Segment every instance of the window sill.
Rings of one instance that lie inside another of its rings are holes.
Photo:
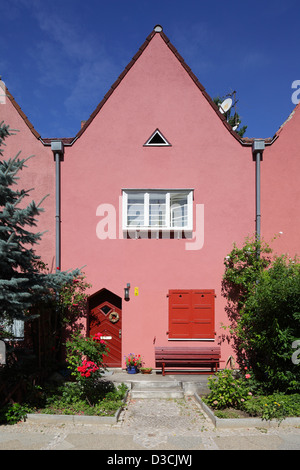
[[[168,341],[208,341],[212,342],[216,340],[213,338],[168,338]]]
[[[173,230],[167,229],[155,229],[150,229],[123,229],[123,238],[128,239],[128,238],[133,239],[193,239],[193,229],[171,229]]]

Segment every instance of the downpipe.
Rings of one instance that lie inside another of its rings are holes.
[[[60,175],[60,164],[64,151],[63,143],[60,141],[51,141],[51,150],[53,151],[55,163],[55,192],[56,202],[55,223],[56,241],[55,245],[55,249],[56,269],[59,270],[61,269],[61,226],[60,228],[61,222],[61,195],[60,191],[61,187],[60,180],[61,180]]]
[[[254,140],[252,147],[253,161],[254,159],[256,167],[255,171],[255,175],[256,197],[256,218],[255,216],[256,224],[256,229],[255,227],[256,235],[256,241],[260,241],[261,235],[261,169],[260,167],[263,156],[263,152],[265,148],[265,144],[264,140],[260,140],[256,139],[258,140]],[[257,257],[261,256],[259,248],[257,252]]]

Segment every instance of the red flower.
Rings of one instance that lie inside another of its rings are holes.
[[[94,335],[93,340],[99,342],[101,343],[99,344],[106,344],[104,340],[103,341],[101,333],[98,333]]]
[[[99,366],[98,365],[91,361],[83,360],[82,362],[82,366],[78,366],[77,369],[82,377],[90,377],[92,372],[93,373],[96,372],[99,368]]]

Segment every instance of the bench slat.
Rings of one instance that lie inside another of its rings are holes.
[[[162,367],[163,376],[165,373],[165,367],[183,367],[187,368],[200,367],[211,367],[211,371],[214,367],[217,371],[220,359],[220,346],[192,347],[176,347],[166,346],[164,347],[155,347],[155,359],[157,367]]]

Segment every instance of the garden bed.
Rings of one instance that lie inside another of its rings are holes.
[[[242,428],[257,427],[261,428],[268,427],[276,427],[280,425],[285,426],[300,426],[300,417],[287,417],[281,421],[276,420],[274,419],[270,420],[266,420],[259,417],[252,417],[244,411],[231,408],[226,408],[223,410],[213,410],[212,408],[205,404],[201,397],[195,392],[195,398],[205,413],[211,420],[216,428]],[[219,417],[217,415],[221,416],[223,413],[223,417]]]
[[[129,391],[127,390],[124,397],[121,401],[115,402],[118,404],[118,408],[115,410],[103,410],[102,413],[99,409],[99,414],[85,414],[79,411],[71,413],[70,411],[66,414],[61,414],[57,409],[57,412],[49,413],[49,409],[48,411],[42,410],[36,413],[28,413],[26,417],[27,421],[35,423],[56,424],[62,423],[83,424],[113,424],[117,423],[121,413],[126,403]],[[92,413],[92,410],[89,410],[89,413]]]
[[[39,422],[49,422],[53,423],[62,422],[85,423],[107,423],[112,424],[117,422],[128,396],[128,390],[125,384],[120,384],[117,388],[110,382],[101,381],[103,389],[103,394],[101,399],[97,400],[94,404],[90,404],[87,399],[80,399],[73,395],[70,386],[75,384],[66,384],[63,386],[69,385],[63,393],[55,394],[47,400],[46,406],[29,408],[27,414],[26,419],[30,421]]]
[[[129,391],[127,386],[124,383],[116,385],[109,381],[100,381],[92,391],[95,392],[88,395],[82,392],[87,390],[81,388],[77,382],[66,382],[62,385],[48,388],[34,387],[22,403],[8,403],[0,409],[0,424],[14,424],[21,420],[26,420],[34,422],[53,423],[63,422],[84,423],[105,423],[112,424],[117,422],[121,412],[125,405]]]

